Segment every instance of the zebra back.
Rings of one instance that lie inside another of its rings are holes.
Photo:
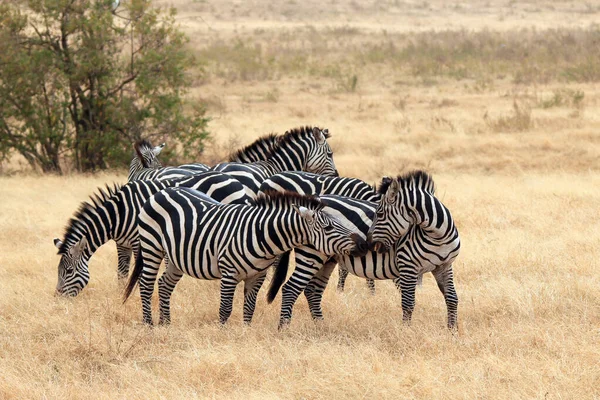
[[[356,199],[371,201],[378,201],[381,197],[372,186],[365,182],[356,178],[340,177],[332,177],[298,171],[291,171],[276,174],[263,181],[260,188],[261,193],[271,190],[278,191],[290,191],[302,194],[311,195],[336,195],[348,197]]]

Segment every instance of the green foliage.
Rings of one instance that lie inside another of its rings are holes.
[[[153,8],[148,0],[132,0],[120,6],[114,14],[111,9],[112,0],[24,0],[17,4],[0,4],[0,126],[0,157],[6,158],[13,151],[19,152],[34,166],[46,171],[60,171],[65,166],[71,166],[80,171],[89,171],[127,164],[131,156],[131,143],[143,136],[182,144],[188,156],[202,151],[202,143],[207,136],[206,125],[208,121],[202,108],[194,108],[192,113],[184,113],[183,97],[190,82],[185,69],[195,65],[185,48],[188,39],[177,29],[174,9]]]

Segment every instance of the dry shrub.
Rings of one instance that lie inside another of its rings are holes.
[[[529,130],[533,127],[533,120],[531,114],[531,108],[526,102],[520,103],[515,99],[513,102],[512,114],[504,116],[495,117],[490,117],[487,112],[485,114],[483,118],[487,125],[489,127],[495,132],[521,132]]]

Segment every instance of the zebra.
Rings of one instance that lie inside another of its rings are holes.
[[[70,220],[63,241],[55,237],[54,242],[61,257],[58,267],[58,282],[56,288],[56,294],[75,296],[87,285],[89,280],[88,261],[98,248],[111,239],[117,243],[118,257],[118,279],[122,280],[127,277],[132,251],[137,245],[137,216],[146,200],[155,193],[171,186],[189,187],[200,190],[220,202],[238,204],[249,204],[250,200],[245,193],[243,186],[235,179],[227,175],[215,172],[208,172],[190,177],[174,180],[152,181],[134,181],[122,186],[117,185],[109,186],[104,190],[100,188],[97,194],[93,195],[90,202],[83,202],[78,210]]]
[[[283,136],[279,136],[273,133],[261,137],[249,145],[232,153],[227,161],[237,163],[253,163],[259,161],[267,161],[274,149],[278,146],[280,141]]]
[[[152,325],[151,299],[160,262],[164,257],[168,260],[166,269],[159,281],[160,324],[170,324],[170,299],[173,289],[184,273],[199,279],[221,279],[221,296],[219,319],[222,324],[226,323],[231,313],[235,288],[240,281],[244,280],[244,323],[249,324],[253,316],[257,294],[265,278],[267,269],[277,256],[301,244],[311,244],[324,254],[357,254],[365,251],[365,241],[334,218],[322,211],[323,205],[318,198],[290,193],[270,193],[257,199],[255,205],[223,205],[209,201],[196,191],[185,188],[170,188],[157,193],[148,200],[139,215],[139,227],[140,247],[135,266],[125,292],[125,300],[129,297],[139,280],[144,323]]]
[[[338,255],[333,258],[320,253],[309,246],[301,246],[295,249],[296,255],[296,268],[283,289],[280,328],[288,324],[291,320],[293,306],[299,295],[304,291],[313,319],[322,319],[321,301],[323,293],[337,261],[340,265],[340,269],[344,269],[359,277],[375,279],[392,279],[402,296],[403,318],[406,322],[410,322],[414,305],[414,293],[416,282],[407,282],[406,277],[415,277],[418,281],[424,273],[435,271],[435,266],[431,263],[429,255],[420,251],[427,242],[427,238],[418,225],[412,225],[406,234],[388,250],[380,253],[371,251],[360,257]],[[323,195],[320,200],[327,206],[323,209],[336,216],[347,224],[352,224],[356,230],[366,235],[374,217],[377,203],[365,201],[339,196]],[[272,283],[268,295],[268,303],[272,302],[279,288]],[[274,279],[274,282],[282,283],[283,279]],[[388,184],[388,178],[384,178],[383,184]],[[278,266],[274,276],[279,276]]]
[[[154,147],[146,140],[141,140],[134,144],[135,154],[130,164],[128,179],[129,182],[136,180],[157,180],[172,179],[192,176],[192,175],[208,171],[209,167],[201,163],[179,165],[179,167],[163,167],[158,158],[158,156],[165,146],[165,142],[158,146]]]
[[[260,193],[270,190],[281,191],[289,191],[307,195],[336,195],[374,202],[379,201],[380,196],[375,187],[357,178],[325,176],[306,172],[296,171],[290,171],[276,174],[263,181],[260,188]],[[341,293],[344,289],[346,280],[349,272],[340,264],[339,273],[339,278],[337,288]],[[367,286],[373,295],[375,292],[374,280],[366,278]]]
[[[323,130],[316,127],[304,127],[291,130],[280,137],[265,160],[246,164],[237,162],[216,164],[211,170],[222,172],[233,176],[241,182],[247,189],[248,195],[255,198],[263,181],[270,176],[283,171],[305,171],[334,176],[338,175],[333,159],[333,153],[326,140],[330,135],[327,129]]]
[[[382,197],[377,206],[373,223],[367,235],[371,250],[384,253],[397,242],[411,232],[412,226],[416,226],[412,233],[414,246],[409,247],[418,259],[421,267],[432,272],[440,290],[444,296],[447,307],[447,324],[450,329],[456,329],[458,300],[454,285],[452,265],[459,253],[460,247],[459,235],[450,212],[435,195],[435,185],[432,177],[423,171],[414,171],[389,180],[380,186],[379,190]],[[418,271],[413,268],[406,268],[401,276],[402,294],[404,319],[410,318],[414,309],[414,294]]]

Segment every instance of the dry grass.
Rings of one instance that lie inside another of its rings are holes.
[[[243,327],[240,292],[229,325],[218,327],[218,283],[184,278],[173,295],[173,326],[149,330],[142,326],[138,294],[122,306],[116,278],[115,244],[107,244],[91,259],[91,283],[77,299],[54,298],[58,257],[52,243],[76,208],[96,187],[112,181],[125,182],[125,171],[89,176],[41,177],[27,173],[18,159],[2,167],[0,205],[0,398],[130,398],[523,398],[558,399],[600,398],[600,276],[598,268],[600,231],[596,216],[600,207],[600,123],[598,86],[583,79],[567,79],[561,71],[587,58],[575,53],[570,64],[563,59],[546,79],[518,78],[508,59],[498,59],[496,40],[519,37],[518,29],[565,28],[575,33],[575,43],[587,43],[594,31],[588,27],[600,10],[595,5],[553,1],[448,3],[437,0],[426,2],[253,2],[177,1],[185,29],[193,35],[191,47],[200,54],[220,44],[223,53],[206,66],[208,73],[192,87],[191,100],[207,103],[214,139],[203,159],[211,163],[223,158],[228,151],[261,135],[309,123],[329,127],[337,166],[342,174],[374,181],[380,176],[423,167],[434,173],[439,194],[458,222],[463,248],[455,267],[459,306],[459,335],[453,335],[445,329],[445,304],[431,276],[423,280],[412,327],[401,324],[400,298],[390,282],[380,282],[375,297],[369,296],[363,281],[350,277],[346,294],[339,295],[331,284],[324,297],[325,322],[313,324],[304,299],[299,300],[290,329],[277,332],[279,304],[267,305],[261,291],[253,326]],[[432,28],[457,30],[458,45],[479,38],[479,50],[446,59],[449,66],[478,65],[476,55],[487,54],[491,61],[469,75],[457,76],[443,71],[419,74],[407,66],[397,70],[392,61],[379,62],[374,46],[421,31],[415,41],[435,40],[435,50],[414,47],[415,62],[432,63],[423,54],[445,55],[450,42],[430,32]],[[529,30],[518,50],[529,45],[540,67],[550,67],[540,50],[553,39]],[[477,29],[487,26],[495,32],[467,34],[462,28]],[[516,112],[514,104],[526,106],[526,116]],[[270,65],[268,55],[275,48],[278,52]],[[586,44],[582,51],[597,56]],[[502,76],[489,72],[498,67]],[[239,69],[254,59],[255,65]],[[230,53],[236,45],[241,54]]]

